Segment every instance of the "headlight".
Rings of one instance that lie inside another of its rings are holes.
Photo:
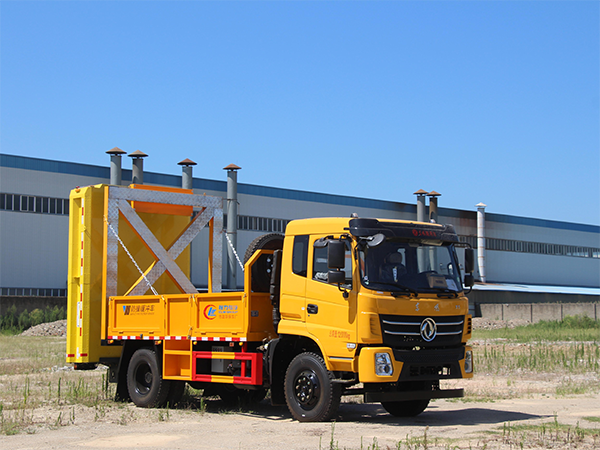
[[[464,363],[464,367],[465,373],[472,373],[473,371],[473,366],[472,351],[468,350],[466,353]]]
[[[393,373],[393,367],[389,353],[375,353],[375,369],[376,375],[381,376],[391,376]]]

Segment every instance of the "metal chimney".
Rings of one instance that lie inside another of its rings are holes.
[[[182,189],[193,189],[193,181],[192,170],[193,172],[192,166],[197,165],[198,164],[187,158],[177,164],[182,166]]]
[[[478,265],[481,282],[485,283],[486,281],[485,252],[486,248],[485,227],[485,208],[487,205],[480,203],[476,205],[477,209],[477,245]]]
[[[122,167],[122,159],[121,155],[127,153],[117,147],[115,147],[105,153],[110,154],[110,185],[121,185],[122,177],[121,179]]]
[[[136,151],[127,155],[132,158],[132,184],[143,184],[143,158],[147,157],[148,155],[144,153],[139,150]]]
[[[417,221],[420,222],[425,222],[426,213],[425,198],[427,194],[426,190],[420,189],[413,194],[418,196],[417,197]]]
[[[236,289],[237,285],[236,281],[237,267],[237,261],[234,252],[237,246],[237,207],[238,203],[237,194],[237,170],[242,169],[238,165],[230,164],[223,169],[227,171],[227,228],[226,233],[231,245],[227,245],[228,251],[228,262],[229,266],[228,277],[228,285],[229,289]]]
[[[427,194],[430,198],[429,205],[429,221],[432,223],[438,223],[438,202],[437,197],[441,196],[441,194],[435,191],[432,191]]]

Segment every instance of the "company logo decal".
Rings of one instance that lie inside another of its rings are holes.
[[[123,314],[127,316],[132,315],[154,315],[154,305],[122,305]]]
[[[238,305],[234,304],[221,304],[217,306],[213,304],[209,304],[204,308],[203,313],[204,317],[209,320],[220,319],[234,319],[238,317]]]
[[[216,317],[216,313],[217,311],[215,305],[209,304],[204,309],[204,316],[209,320],[214,320]]]
[[[425,318],[420,326],[420,333],[422,338],[427,342],[432,341],[436,337],[437,333],[437,326],[434,320],[430,318]]]

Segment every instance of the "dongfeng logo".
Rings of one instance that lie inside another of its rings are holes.
[[[420,333],[425,342],[429,342],[433,340],[436,336],[437,332],[437,326],[434,320],[430,318],[426,318],[420,325]]]

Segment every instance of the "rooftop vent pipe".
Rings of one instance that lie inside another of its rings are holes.
[[[438,202],[437,197],[441,196],[441,194],[435,191],[432,191],[427,194],[430,198],[429,203],[429,221],[432,223],[438,223]]]
[[[122,171],[122,159],[121,155],[127,153],[117,147],[115,147],[105,153],[110,154],[110,185],[121,185],[122,179],[121,175]]]
[[[237,285],[236,283],[237,263],[234,251],[237,247],[237,207],[238,203],[237,194],[237,170],[242,169],[238,165],[230,164],[223,169],[227,171],[227,228],[226,232],[231,244],[227,246],[228,252],[228,262],[229,266],[228,277],[228,285],[229,289],[236,289]]]
[[[427,194],[426,190],[420,189],[413,194],[418,196],[417,197],[417,221],[420,222],[425,222],[426,213],[425,198]]]
[[[192,166],[196,165],[198,164],[194,162],[189,159],[185,159],[177,164],[182,166],[182,189],[193,189],[193,181],[192,170],[193,172]]]
[[[128,156],[132,158],[132,184],[143,184],[143,158],[147,157],[148,155],[144,153],[139,150],[131,153]]]
[[[487,205],[480,203],[476,205],[477,209],[477,244],[478,266],[481,282],[485,283],[486,281],[485,252],[486,248],[485,227],[485,208]]]

